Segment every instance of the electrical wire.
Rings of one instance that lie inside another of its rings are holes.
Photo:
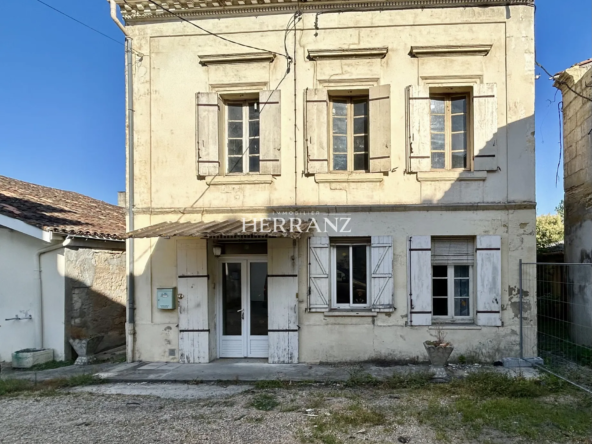
[[[124,47],[124,43],[96,29],[77,19],[50,5],[46,3],[41,0],[35,0],[39,3],[47,7],[64,16],[77,23],[102,36]],[[143,57],[144,54],[132,49],[138,56]]]
[[[180,15],[175,13],[169,9],[156,2],[153,0],[147,0],[151,3],[160,8],[164,11],[193,26],[210,35],[230,43],[258,51],[268,52],[279,56],[286,57],[286,55],[265,49],[249,45],[232,40],[210,31],[186,19]]]
[[[556,79],[556,76],[551,74],[546,68],[537,61],[536,60],[536,65],[542,69],[549,77],[557,83],[565,86],[572,92],[578,96],[584,99],[592,102],[592,98],[586,96],[578,92],[570,86],[567,82]]]

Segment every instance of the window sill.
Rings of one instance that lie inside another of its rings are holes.
[[[217,176],[209,176],[206,180],[207,185],[230,185],[253,184],[271,184],[273,181],[273,175],[257,175],[253,174],[251,175],[239,175]]]
[[[382,182],[384,179],[384,175],[381,173],[323,173],[319,174],[315,174],[315,181],[318,183],[341,183],[376,182]]]
[[[445,330],[482,330],[482,327],[474,324],[433,324],[427,328],[429,329],[427,330],[436,330],[440,329]]]
[[[426,172],[417,172],[417,180],[420,182],[453,181],[484,181],[487,177],[487,171],[430,171]]]
[[[333,310],[331,311],[324,312],[324,317],[376,317],[378,313],[364,310],[357,311],[349,310]]]

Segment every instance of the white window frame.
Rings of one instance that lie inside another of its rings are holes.
[[[366,173],[370,172],[370,106],[369,93],[358,95],[340,95],[337,93],[329,95],[329,114],[328,118],[329,126],[329,157],[330,172],[339,174]],[[347,170],[338,170],[334,169],[333,132],[333,118],[332,107],[334,102],[346,102],[347,110],[347,114],[346,118],[348,131],[346,135],[347,139]],[[366,118],[367,126],[365,135],[366,137],[366,151],[367,169],[363,170],[354,170],[354,102],[367,102],[367,113]]]
[[[445,146],[444,150],[445,158],[445,164],[444,168],[434,168],[432,162],[432,154],[433,152],[431,143],[432,137],[432,133],[430,130],[430,167],[431,171],[472,171],[473,167],[473,126],[471,93],[462,88],[458,90],[450,90],[446,92],[437,92],[438,90],[430,89],[430,105],[432,99],[439,100],[444,100],[445,106],[444,128]],[[452,168],[452,115],[451,106],[452,100],[461,97],[466,99],[466,147],[467,163],[465,168]],[[432,114],[430,107],[430,123]]]
[[[331,307],[337,309],[368,309],[372,306],[371,295],[372,295],[371,290],[371,247],[370,243],[336,243],[330,245],[330,252],[331,256],[330,271]],[[367,299],[366,304],[353,304],[353,257],[351,247],[354,246],[366,246],[366,285]],[[346,247],[350,247],[350,302],[349,304],[337,304],[337,289],[335,284],[337,276],[337,272],[336,247]]]
[[[260,174],[261,165],[258,171],[253,172],[249,171],[249,159],[251,156],[248,151],[250,134],[249,133],[250,128],[249,121],[249,105],[255,103],[259,109],[260,105],[258,99],[252,98],[253,99],[233,100],[227,100],[224,104],[225,111],[224,120],[224,142],[225,175],[232,175]],[[229,121],[229,116],[228,107],[232,105],[233,106],[242,105],[243,121],[243,137],[242,135],[243,146],[241,154],[243,170],[242,172],[229,172],[230,164],[228,125]],[[258,157],[261,158],[261,122],[259,116],[259,152]]]
[[[432,317],[434,321],[442,323],[474,323],[475,306],[474,289],[473,269],[474,265],[465,263],[452,263],[450,264],[432,264],[432,280],[437,279],[445,279],[443,278],[438,278],[433,276],[433,267],[440,266],[447,267],[447,288],[448,316],[438,316],[433,314],[433,305],[434,293],[432,288],[431,302],[432,304]],[[454,270],[455,266],[469,266],[469,292],[470,316],[454,316],[454,304],[455,300],[454,289],[454,279],[455,281]]]

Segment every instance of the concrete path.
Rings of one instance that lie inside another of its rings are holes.
[[[473,371],[487,370],[507,373],[514,376],[537,377],[539,372],[532,368],[508,368],[476,365],[472,366],[452,365],[436,372],[427,365],[378,366],[367,364],[342,364],[328,365],[290,364],[269,364],[265,359],[221,359],[205,364],[153,363],[140,362],[115,364],[111,363],[83,366],[74,365],[55,369],[35,372],[18,370],[3,371],[0,378],[15,378],[41,381],[58,378],[65,378],[81,374],[92,374],[112,382],[142,383],[140,382],[163,383],[211,382],[221,381],[244,382],[253,382],[265,380],[278,380],[300,382],[337,382],[349,380],[352,375],[368,374],[378,379],[390,378],[395,372],[401,374],[423,372],[432,372],[439,379],[447,379],[446,374],[450,377],[462,377]]]
[[[219,381],[252,382],[264,380],[307,381],[321,382],[330,381],[345,381],[354,373],[364,372],[381,379],[392,376],[394,372],[405,372],[430,371],[428,366],[412,366],[378,367],[365,364],[357,365],[319,365],[297,364],[269,364],[266,360],[248,359],[221,359],[205,364],[152,363],[122,364],[105,372],[100,372],[99,376],[105,379],[116,382],[180,382],[199,381],[210,382]]]
[[[154,396],[169,399],[215,399],[228,397],[252,389],[252,386],[246,385],[234,385],[223,386],[212,384],[204,384],[196,385],[155,383],[151,384],[145,383],[109,383],[105,384],[75,387],[68,390],[71,392],[84,392],[96,394],[114,395],[115,394],[133,396]]]

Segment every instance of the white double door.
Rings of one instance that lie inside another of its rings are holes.
[[[219,356],[223,358],[251,357],[256,358],[267,358],[269,354],[268,325],[268,296],[267,273],[267,257],[254,258],[224,258],[220,260],[220,282],[218,294],[219,332]]]

